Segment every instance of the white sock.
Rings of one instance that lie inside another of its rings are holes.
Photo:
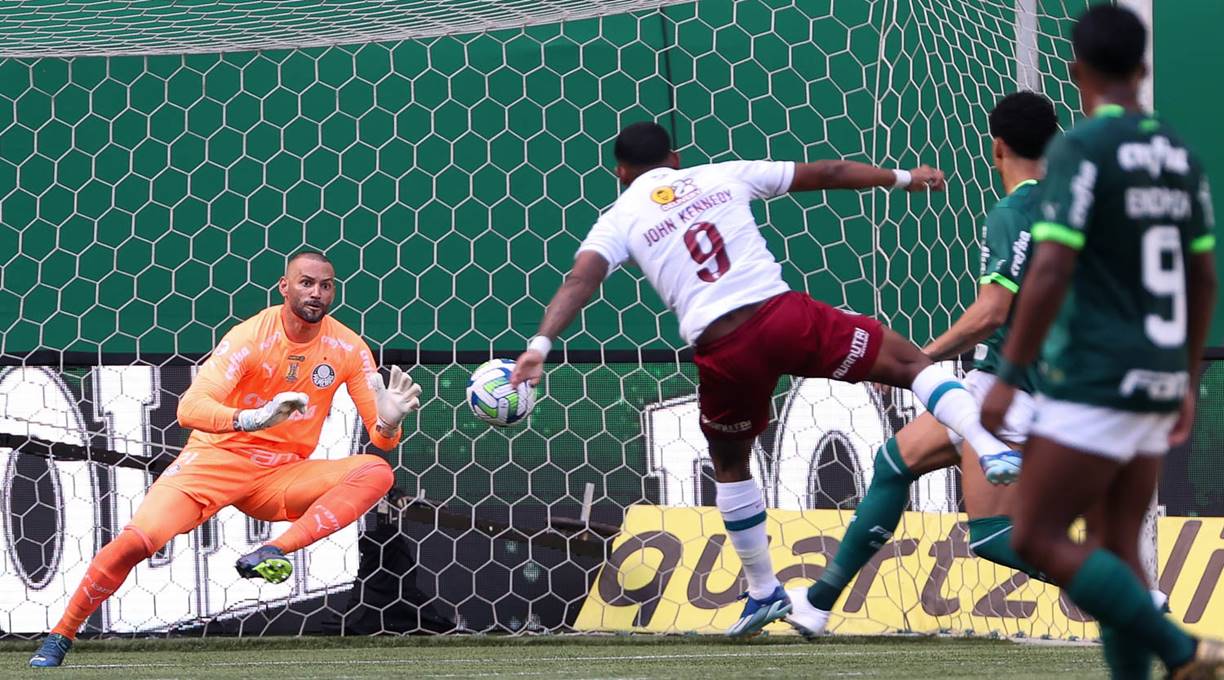
[[[991,455],[1011,449],[981,426],[979,404],[949,370],[934,364],[921,371],[910,388],[939,422],[959,434],[981,455]]]
[[[727,528],[727,533],[741,561],[748,584],[749,596],[758,599],[763,599],[772,593],[780,584],[774,572],[769,552],[769,543],[766,528],[766,513],[761,490],[752,478],[738,482],[716,483],[716,502]]]

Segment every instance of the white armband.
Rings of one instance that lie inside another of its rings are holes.
[[[905,189],[909,187],[912,181],[912,175],[908,170],[894,169],[893,171],[895,179],[893,188],[898,189]]]

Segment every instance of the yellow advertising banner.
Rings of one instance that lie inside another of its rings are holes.
[[[1096,638],[1097,626],[1055,588],[984,560],[971,557],[964,515],[909,512],[904,517],[894,537],[847,587],[832,616],[829,632],[844,634],[876,634],[908,631],[925,633],[948,632],[1060,638]],[[720,514],[713,508],[642,506],[633,506],[576,620],[578,630],[718,633],[734,622],[743,605],[735,599],[746,589],[739,561],[726,536]],[[1160,589],[1169,595],[1174,617],[1193,631],[1216,633],[1224,627],[1224,593],[1214,604],[1224,563],[1224,518],[1161,518],[1159,526]],[[835,552],[852,512],[831,510],[790,511],[769,510],[768,526],[774,567],[784,585],[792,587],[812,583]],[[768,630],[779,633],[791,630],[781,622]]]

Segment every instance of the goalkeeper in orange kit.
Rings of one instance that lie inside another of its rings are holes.
[[[181,454],[151,487],[129,524],[96,554],[58,624],[29,662],[32,667],[60,666],[81,624],[123,583],[131,569],[163,547],[173,536],[193,530],[225,506],[233,506],[250,516],[263,521],[294,521],[282,535],[237,560],[239,575],[279,584],[293,573],[286,554],[305,547],[356,521],[389,491],[395,478],[389,464],[377,455],[356,455],[340,460],[310,460],[337,387],[345,383],[375,446],[388,451],[400,443],[402,418],[419,407],[420,388],[396,366],[391,369],[389,385],[383,383],[367,345],[357,334],[327,314],[335,294],[335,271],[321,253],[305,252],[291,258],[279,285],[285,304],[270,307],[230,330],[208,358],[179,404],[178,421],[193,431]]]

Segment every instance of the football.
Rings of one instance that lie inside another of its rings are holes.
[[[472,374],[467,387],[467,402],[473,413],[482,420],[494,426],[505,427],[521,421],[529,414],[535,403],[536,389],[526,383],[521,384],[515,389],[510,384],[510,378],[516,363],[505,359],[494,359],[479,365]]]

